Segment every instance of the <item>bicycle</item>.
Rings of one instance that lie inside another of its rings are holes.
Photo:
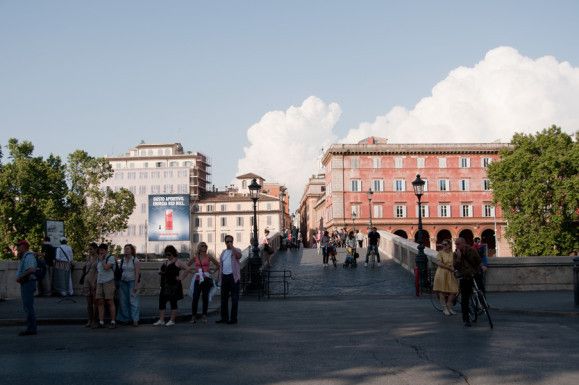
[[[473,291],[469,305],[469,313],[473,322],[477,322],[479,315],[486,314],[489,325],[492,330],[494,326],[491,315],[489,310],[489,306],[485,295],[479,288],[476,280],[473,280]]]

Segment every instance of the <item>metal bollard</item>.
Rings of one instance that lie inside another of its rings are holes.
[[[573,271],[574,295],[574,303],[576,307],[579,307],[579,257],[575,257],[573,260],[574,264]]]

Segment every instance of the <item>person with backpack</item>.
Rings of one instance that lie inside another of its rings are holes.
[[[124,323],[132,323],[133,326],[138,326],[140,315],[140,302],[138,292],[140,281],[140,277],[141,265],[139,260],[136,256],[136,250],[135,246],[131,244],[124,245],[124,255],[121,260],[119,266],[120,274],[121,278],[119,284],[119,304],[117,316],[117,321]]]
[[[73,259],[74,257],[72,248],[67,243],[67,237],[61,237],[60,242],[60,246],[56,248],[55,257],[55,261],[53,285],[53,290],[59,295],[63,297],[73,295],[73,289],[71,273]]]
[[[115,283],[114,268],[116,261],[115,257],[109,254],[108,253],[108,245],[102,242],[98,247],[97,274],[97,282],[95,298],[96,298],[98,309],[99,323],[94,327],[104,328],[104,310],[105,302],[108,306],[111,318],[111,322],[109,328],[113,329],[116,328],[116,311],[114,299],[115,295]]]
[[[19,266],[16,275],[16,281],[20,284],[21,290],[21,296],[24,309],[27,317],[26,322],[27,329],[19,333],[19,336],[28,336],[37,334],[37,328],[35,311],[34,306],[34,294],[36,290],[36,286],[37,282],[36,278],[37,266],[36,256],[29,250],[30,246],[27,240],[21,240],[16,243],[17,255],[20,260]]]

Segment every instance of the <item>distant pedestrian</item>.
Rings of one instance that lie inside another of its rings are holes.
[[[365,266],[368,266],[370,252],[374,251],[376,255],[377,266],[380,266],[380,255],[379,253],[380,235],[378,232],[376,227],[372,227],[370,232],[368,234],[368,245],[365,263]]]
[[[26,322],[26,330],[19,333],[19,336],[37,335],[37,328],[35,311],[34,306],[34,294],[36,290],[36,274],[37,264],[35,256],[29,249],[29,243],[25,240],[21,240],[16,243],[17,252],[17,256],[20,260],[19,266],[16,275],[16,281],[20,284],[23,307],[27,317]]]
[[[323,261],[323,266],[326,267],[328,266],[329,258],[329,253],[330,243],[331,239],[328,231],[326,230],[321,237],[320,242],[321,247],[322,251]]]
[[[261,241],[261,247],[263,258],[264,259],[265,259],[264,263],[265,267],[269,267],[271,264],[271,256],[273,253],[273,249],[269,243],[269,237],[270,231],[267,229],[264,230],[264,235]]]
[[[97,326],[103,329],[104,323],[105,304],[108,305],[111,321],[109,327],[112,329],[116,328],[116,308],[114,299],[116,290],[114,268],[116,263],[115,256],[108,254],[108,245],[104,243],[101,243],[98,248],[97,275],[97,281],[95,298],[96,298],[98,309],[99,322]]]
[[[140,299],[138,294],[140,282],[141,268],[141,264],[139,260],[136,256],[136,250],[135,246],[131,244],[124,245],[124,254],[118,267],[122,273],[119,285],[119,306],[117,316],[117,321],[125,323],[130,323],[134,326],[138,326],[140,315]]]
[[[361,248],[363,247],[364,235],[358,230],[356,230],[355,233],[355,237],[358,243],[358,247]]]
[[[159,320],[152,325],[157,326],[165,326],[169,327],[175,325],[178,308],[178,301],[183,299],[183,290],[180,273],[182,269],[192,273],[192,269],[184,262],[179,260],[176,248],[171,245],[167,245],[164,250],[164,254],[166,261],[162,264],[159,272],[160,278],[159,311]],[[165,323],[165,309],[168,301],[171,307],[171,313],[169,322]]]
[[[191,323],[196,323],[199,318],[198,315],[198,309],[199,299],[202,298],[202,311],[201,320],[203,323],[207,323],[208,306],[210,299],[210,293],[213,288],[213,279],[211,275],[211,264],[215,265],[215,268],[219,269],[219,261],[207,252],[208,248],[207,244],[204,242],[200,242],[197,248],[197,252],[188,263],[189,266],[193,265],[194,269],[192,300],[192,318]]]
[[[87,313],[87,322],[84,327],[98,327],[98,309],[95,298],[97,285],[97,273],[98,251],[98,245],[94,242],[89,245],[87,258],[83,270],[80,283],[83,288],[83,293],[86,299]]]
[[[43,279],[38,281],[38,296],[50,296],[52,293],[52,278],[54,267],[55,255],[55,251],[53,247],[50,242],[50,237],[44,237],[41,247],[41,251],[39,254],[44,260],[46,264],[46,273]]]
[[[220,264],[221,298],[221,318],[216,323],[236,324],[238,321],[238,305],[240,290],[240,268],[241,250],[233,246],[233,236],[227,234],[224,239],[227,248],[221,254],[219,260]],[[229,297],[231,297],[231,314],[229,314]]]
[[[56,248],[55,257],[55,263],[53,283],[53,289],[61,296],[73,296],[73,289],[71,273],[73,258],[74,257],[72,248],[67,243],[67,238],[63,236],[60,240],[60,246]]]

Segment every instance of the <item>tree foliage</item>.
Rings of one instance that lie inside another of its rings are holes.
[[[65,221],[65,231],[71,245],[78,255],[83,251],[89,242],[105,240],[108,234],[124,230],[135,206],[134,195],[124,188],[114,192],[108,188],[101,188],[101,184],[112,176],[111,165],[103,158],[95,158],[80,150],[69,155],[68,164],[64,164],[58,156],[51,155],[45,159],[33,156],[34,147],[30,141],[21,141],[13,138],[8,141],[8,160],[3,159],[3,153],[0,151],[0,244],[2,248],[13,244],[16,239],[27,238],[34,248],[39,246],[45,233],[45,223],[47,219]]]
[[[556,126],[552,126],[534,135],[515,134],[512,139],[510,148],[504,149],[501,153],[501,160],[490,165],[488,174],[494,194],[495,201],[502,207],[507,224],[506,236],[512,244],[513,254],[530,256],[567,255],[578,248],[577,231],[577,224],[579,208],[579,148],[577,144],[577,133],[575,140]]]

